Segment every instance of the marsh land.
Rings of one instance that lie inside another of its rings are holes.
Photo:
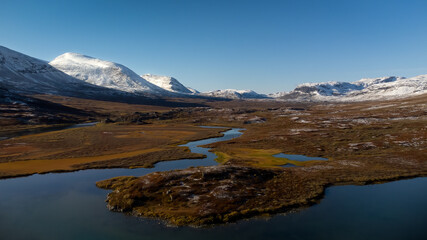
[[[198,107],[178,108],[145,106],[42,95],[34,97],[73,109],[71,122],[59,121],[47,124],[39,120],[32,124],[18,124],[12,121],[3,121],[1,132],[15,137],[0,141],[0,179],[54,172],[67,172],[88,169],[113,168],[149,168],[162,161],[204,158],[203,154],[193,152],[187,147],[179,146],[187,142],[221,136],[224,131],[230,128],[245,129],[241,137],[206,145],[216,156],[217,165],[151,173],[143,176],[117,176],[97,182],[98,187],[114,190],[108,194],[107,201],[109,209],[139,216],[158,218],[174,225],[204,226],[213,224],[233,222],[241,219],[275,214],[313,205],[323,197],[326,187],[338,185],[360,185],[380,183],[407,178],[427,176],[427,95],[400,100],[354,103],[300,103],[269,101],[219,101],[195,100]],[[95,122],[100,122],[92,127],[67,129],[20,136],[24,131],[80,122]],[[280,153],[325,158],[329,160],[300,161],[276,157]],[[198,126],[218,126],[223,128],[202,128]],[[27,110],[15,109],[21,114]],[[282,167],[290,164],[295,167]]]

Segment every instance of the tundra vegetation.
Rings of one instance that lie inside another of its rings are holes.
[[[148,111],[125,104],[119,105],[97,102],[92,105],[84,104],[85,100],[65,99],[43,96],[43,100],[49,100],[78,110],[95,112],[96,118],[101,123],[94,127],[57,131],[18,137],[0,142],[0,177],[12,177],[38,173],[96,168],[125,167],[149,167],[160,161],[202,157],[178,145],[189,141],[217,136],[225,129],[210,129],[196,127],[202,125],[246,128],[244,134],[239,138],[207,145],[217,156],[218,166],[204,167],[153,173],[143,176],[113,178],[97,182],[98,187],[112,190],[106,199],[109,209],[139,216],[159,218],[175,225],[190,225],[197,226],[231,222],[250,217],[273,214],[311,205],[323,197],[325,188],[332,185],[357,184],[370,184],[427,175],[427,95],[398,100],[352,103],[300,103],[269,101],[204,101],[198,103],[206,107],[149,109]],[[309,161],[301,162],[272,156],[279,153],[294,154],[327,158],[327,161]],[[297,167],[281,167],[289,162]]]

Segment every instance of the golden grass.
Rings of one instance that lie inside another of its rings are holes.
[[[216,161],[221,164],[223,164],[229,161],[232,157],[229,155],[225,153],[221,152],[214,152],[217,157],[215,160]]]
[[[222,164],[227,162],[232,159],[239,162],[247,164],[254,167],[276,167],[285,165],[289,163],[298,166],[308,166],[314,163],[320,162],[316,160],[302,162],[302,161],[291,160],[286,158],[281,158],[272,156],[281,153],[281,150],[277,149],[262,149],[240,148],[232,148],[227,153],[221,152],[214,152],[217,156],[216,161]]]
[[[117,154],[104,155],[91,157],[71,158],[58,159],[52,160],[30,160],[10,162],[4,163],[0,163],[0,172],[11,172],[15,174],[38,173],[50,172],[55,171],[64,171],[73,170],[73,165],[94,162],[131,157],[151,152],[159,151],[164,149],[158,148],[151,148],[153,149],[148,149],[130,152],[121,153]]]
[[[139,125],[101,124],[97,126],[35,134],[6,140],[0,142],[0,178],[4,177],[54,171],[67,171],[95,167],[113,167],[118,166],[125,167],[150,166],[157,161],[185,158],[191,158],[202,157],[198,154],[193,154],[186,149],[177,145],[181,143],[213,136],[218,136],[220,129],[212,129],[202,128],[185,124],[177,124],[167,125],[161,124]]]

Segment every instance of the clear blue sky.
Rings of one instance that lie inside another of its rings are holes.
[[[328,1],[282,0],[272,1],[193,0],[111,1],[105,0],[89,1],[2,0],[0,4],[0,45],[45,60],[50,60],[65,52],[75,52],[124,64],[139,74],[149,73],[174,76],[184,84],[202,91],[227,88],[250,89],[263,93],[292,90],[298,83],[329,81],[353,81],[365,77],[375,77],[391,75],[408,76],[427,74],[427,1],[396,0],[334,0]]]

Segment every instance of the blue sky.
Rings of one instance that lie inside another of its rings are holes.
[[[111,1],[105,0],[87,1],[2,0],[0,6],[0,45],[48,61],[65,52],[75,52],[120,63],[140,74],[148,73],[173,76],[186,85],[202,91],[228,88],[251,89],[263,93],[292,90],[297,84],[308,82],[337,81],[354,81],[364,77],[376,77],[392,75],[411,76],[427,73],[427,1],[396,0],[333,0],[329,1],[283,0],[236,1],[228,0],[195,0]]]

